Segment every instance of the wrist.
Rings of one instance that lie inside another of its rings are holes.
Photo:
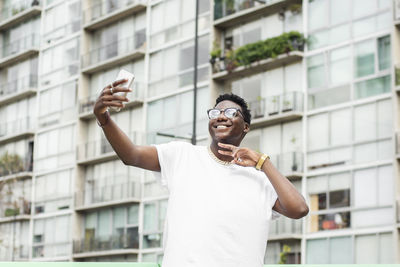
[[[110,115],[108,110],[105,110],[107,111],[99,115],[96,115],[96,120],[98,125],[102,128],[107,125],[110,119]]]
[[[269,160],[270,158],[267,154],[263,154],[259,159],[255,167],[257,170],[261,170],[262,166],[264,165],[265,161]]]

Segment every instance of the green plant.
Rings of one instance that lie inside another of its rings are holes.
[[[225,53],[225,66],[227,71],[231,71],[235,69],[238,65],[239,66],[238,62],[236,58],[236,55],[234,50],[227,50]]]
[[[17,208],[7,208],[5,211],[5,217],[15,216],[19,215],[19,209]]]
[[[215,59],[221,56],[221,51],[220,44],[215,41],[214,40],[213,47],[213,48],[211,52],[210,53],[211,58],[214,59]]]
[[[395,70],[395,85],[398,86],[400,85],[400,67],[396,67]]]
[[[280,259],[278,263],[279,264],[286,264],[287,262],[287,254],[291,252],[291,247],[285,244],[284,246],[283,244],[283,248],[281,253],[280,254]]]
[[[300,4],[293,4],[288,7],[288,8],[292,13],[293,14],[299,14],[302,10],[302,5]]]
[[[9,154],[7,150],[0,158],[0,175],[16,173],[17,172],[23,171],[23,162],[20,156],[16,154]]]

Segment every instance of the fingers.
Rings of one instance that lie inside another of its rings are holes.
[[[119,85],[120,84],[124,83],[128,80],[126,79],[122,79],[115,81],[109,84],[106,88],[110,89],[111,87],[115,87]]]
[[[233,156],[233,155],[232,151],[218,150],[218,153],[223,154],[221,155]]]
[[[228,149],[232,151],[238,147],[228,144],[226,144],[219,142],[218,145],[219,146],[223,148]]]
[[[111,101],[116,100],[126,102],[130,101],[129,100],[127,97],[119,95],[105,95],[101,97],[103,101]]]
[[[105,87],[103,90],[102,95],[110,95],[120,92],[126,92],[128,93],[132,91],[132,89],[124,87],[114,87],[113,86],[112,91],[110,87]]]
[[[117,107],[123,107],[125,106],[124,103],[120,102],[110,101],[103,101],[103,104],[108,107],[110,106]]]

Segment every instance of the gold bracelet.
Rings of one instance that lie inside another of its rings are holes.
[[[268,159],[269,161],[270,157],[268,155],[264,154],[260,157],[260,158],[255,167],[257,170],[260,170],[262,166],[266,159]]]

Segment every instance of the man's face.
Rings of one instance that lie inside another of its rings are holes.
[[[249,125],[244,120],[242,113],[238,112],[235,117],[231,118],[227,118],[223,112],[215,119],[209,119],[209,132],[213,140],[213,141],[231,144],[238,146],[245,135],[249,130]],[[224,110],[228,108],[237,108],[242,111],[241,107],[237,104],[228,100],[226,100],[219,103],[214,109]]]

